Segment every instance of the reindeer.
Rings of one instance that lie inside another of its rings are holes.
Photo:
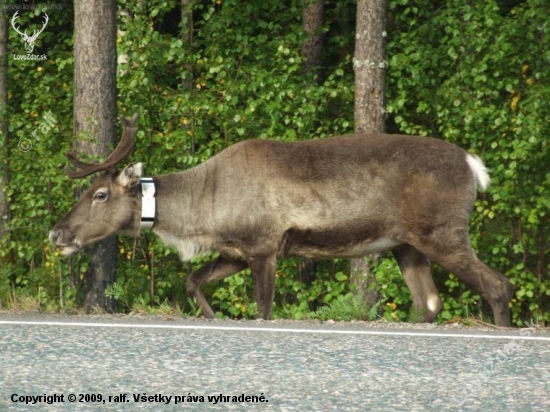
[[[491,306],[497,326],[510,326],[509,305],[512,286],[506,277],[482,263],[471,248],[468,233],[468,223],[478,187],[486,189],[490,181],[487,170],[480,159],[445,141],[428,137],[376,134],[347,135],[318,140],[293,142],[249,140],[234,144],[200,165],[185,171],[144,178],[142,163],[131,164],[118,171],[116,167],[133,150],[137,128],[137,112],[129,121],[122,117],[124,130],[121,142],[103,163],[81,163],[72,152],[66,155],[76,169],[64,169],[69,178],[81,178],[97,172],[102,172],[75,206],[50,232],[49,239],[65,255],[74,254],[85,246],[120,232],[128,232],[137,237],[142,227],[150,228],[167,245],[177,249],[183,262],[206,251],[219,251],[219,257],[189,275],[186,286],[188,294],[195,299],[205,318],[214,318],[214,313],[200,290],[206,282],[221,280],[249,267],[252,273],[255,299],[260,317],[269,320],[275,289],[275,272],[277,259],[295,255],[313,258],[362,257],[367,254],[391,250],[411,291],[414,309],[423,322],[432,322],[441,309],[442,303],[431,275],[431,261],[436,262],[481,294]]]
[[[37,40],[38,36],[45,28],[49,20],[49,16],[45,13],[44,14],[45,16],[43,25],[40,30],[34,30],[32,36],[26,35],[27,31],[21,32],[16,25],[15,21],[19,18],[17,10],[12,17],[11,23],[14,29],[17,33],[21,35],[25,43],[25,47],[28,54],[32,54],[35,44],[36,39]]]

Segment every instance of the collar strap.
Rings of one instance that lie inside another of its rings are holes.
[[[153,178],[149,177],[140,178],[142,197],[142,209],[140,225],[141,229],[147,228],[148,229],[152,228],[154,224],[156,208],[155,193],[155,187],[154,183]]]

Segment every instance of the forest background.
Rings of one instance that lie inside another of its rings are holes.
[[[477,199],[471,225],[472,243],[484,262],[505,274],[514,286],[511,321],[518,326],[530,318],[542,324],[550,323],[549,195],[550,171],[550,9],[546,0],[388,0],[386,46],[386,132],[438,137],[480,155],[492,173],[492,187]],[[354,52],[357,2],[350,0],[324,0],[317,67],[304,70],[307,60],[303,46],[310,35],[304,28],[304,0],[195,0],[121,0],[117,2],[117,114],[140,113],[138,138],[133,160],[144,162],[147,176],[193,167],[237,141],[253,138],[288,140],[316,139],[354,132]],[[4,97],[1,134],[2,202],[4,206],[0,245],[0,303],[3,308],[75,311],[82,307],[84,275],[90,262],[85,255],[62,259],[47,241],[48,232],[74,203],[73,189],[86,186],[86,182],[69,180],[62,171],[73,143],[74,17],[73,2],[56,0],[59,7],[20,10],[19,26],[40,28],[45,10],[50,20],[37,40],[33,54],[46,56],[45,60],[20,60],[14,56],[26,53],[21,37],[10,25],[5,32],[7,84],[0,92]],[[145,231],[139,239],[119,236],[117,281],[105,290],[121,312],[174,310],[193,315],[197,310],[185,294],[185,279],[205,258],[183,265],[176,254]],[[321,313],[318,308],[345,301],[352,306],[348,260],[318,262],[313,266],[299,259],[287,259],[279,263],[274,317],[301,319]],[[409,320],[410,295],[395,261],[388,256],[372,267],[376,280],[371,285],[381,296],[375,313],[389,320]],[[245,318],[254,317],[251,277],[247,271],[206,287],[206,294],[220,317]],[[436,267],[434,276],[445,305],[438,321],[452,321],[490,313],[480,297],[447,272]],[[8,24],[15,11],[2,1],[2,11]]]

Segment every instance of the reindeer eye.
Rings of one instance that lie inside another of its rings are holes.
[[[94,195],[94,200],[97,201],[102,202],[106,200],[108,196],[106,192],[100,192],[102,191],[98,192]]]

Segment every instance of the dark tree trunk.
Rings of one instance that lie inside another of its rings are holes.
[[[116,0],[76,0],[75,5],[75,72],[74,95],[74,134],[76,139],[75,146],[78,153],[104,157],[110,153],[116,142],[116,67],[117,63],[116,40]],[[109,312],[116,312],[116,301],[105,296],[105,287],[113,283],[116,279],[117,247],[117,238],[113,236],[91,247],[91,262],[84,281],[85,293],[84,307],[88,311],[99,308]]]
[[[304,30],[308,35],[308,37],[302,46],[302,70],[304,74],[309,73],[313,73],[320,77],[320,68],[322,64],[323,38],[322,27],[324,20],[324,0],[304,0],[306,5],[302,17],[302,25]]]
[[[181,36],[184,40],[182,48],[182,53],[186,56],[193,56],[193,50],[194,30],[193,9],[196,0],[181,0],[181,17],[182,21],[181,32]],[[193,90],[193,68],[191,64],[191,59],[187,59],[183,67],[183,69],[185,76],[182,80],[182,85],[184,90],[189,92]],[[193,113],[191,112],[184,114],[191,121],[182,125],[183,129],[191,129],[194,125]],[[195,137],[195,133],[191,134],[190,150],[192,154],[195,153],[196,146]]]
[[[193,52],[193,31],[194,27],[193,16],[193,12],[194,0],[181,0],[181,15],[182,21],[181,34],[184,41],[182,53],[191,56]],[[182,81],[183,88],[187,90],[192,90],[193,84],[193,71],[191,65],[186,64],[183,68],[187,76]]]
[[[355,99],[354,106],[355,128],[356,133],[373,132],[384,132],[385,106],[384,100],[385,76],[386,0],[358,0],[357,9],[355,54],[353,61],[355,76]],[[351,259],[351,280],[357,287],[357,291],[365,296],[369,308],[379,300],[379,294],[377,287],[369,291],[369,285],[377,283],[371,268],[371,261],[377,261],[378,257]]]
[[[302,45],[302,72],[304,75],[313,74],[317,82],[321,83],[321,75],[320,71],[322,63],[323,40],[322,27],[324,20],[324,0],[304,0],[305,6],[302,16],[302,26],[304,31],[309,35]],[[316,264],[314,260],[309,258],[303,258],[303,264],[299,268],[299,277],[306,285],[311,286],[316,276]]]
[[[7,52],[8,30],[8,24],[6,14],[4,7],[5,2],[0,0],[0,240],[8,233],[7,228],[10,217],[10,207],[7,195],[7,188],[9,179],[8,170],[8,113],[7,90],[8,65]]]

